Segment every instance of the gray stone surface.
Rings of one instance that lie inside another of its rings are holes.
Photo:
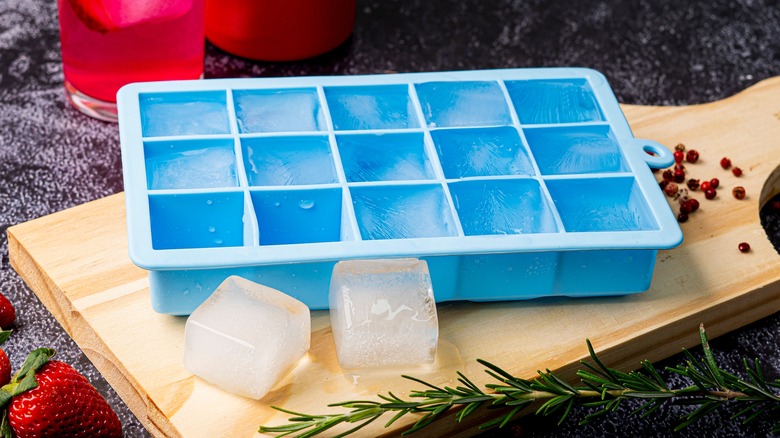
[[[358,18],[352,38],[329,54],[301,62],[270,64],[235,58],[207,44],[206,77],[226,77],[352,74],[546,66],[583,66],[598,69],[607,76],[620,102],[653,105],[679,105],[712,101],[729,96],[765,78],[780,74],[780,5],[777,0],[701,1],[648,0],[587,2],[444,0],[358,0]],[[49,345],[90,379],[109,400],[122,419],[126,436],[148,436],[144,429],[85,356],[9,266],[6,227],[121,191],[121,164],[116,126],[93,120],[68,107],[63,95],[55,1],[51,0],[1,0],[0,5],[0,232],[0,288],[18,308],[17,332],[5,346],[16,368],[30,349]],[[621,413],[586,427],[575,426],[582,413],[559,428],[550,421],[535,419],[521,422],[503,433],[490,432],[486,436],[669,436],[682,408],[671,407],[644,421]],[[776,314],[711,342],[724,366],[738,372],[742,357],[760,357],[769,375],[780,378],[780,315]],[[716,415],[677,436],[769,436],[769,420],[745,427],[723,415]],[[670,366],[682,360],[678,355],[662,363]]]

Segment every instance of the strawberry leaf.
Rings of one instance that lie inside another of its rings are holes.
[[[25,379],[28,374],[32,371],[33,373],[46,363],[48,362],[50,358],[54,356],[55,350],[48,348],[38,348],[30,353],[21,367],[12,380],[12,383],[19,381],[19,378]]]
[[[10,402],[12,398],[12,396],[9,392],[4,389],[0,390],[0,409],[5,409],[5,408]],[[0,438],[2,436],[1,432],[0,434]]]
[[[10,396],[16,396],[32,389],[38,386],[37,381],[35,377],[35,372],[36,371],[32,370],[26,374],[22,380],[15,385],[13,383],[9,385],[14,385],[11,389]]]
[[[1,330],[0,333],[0,345],[4,343],[10,338],[12,331],[13,330]]]
[[[8,420],[7,411],[4,409],[2,412],[2,421],[0,424],[0,437],[5,438],[13,438],[13,434]]]

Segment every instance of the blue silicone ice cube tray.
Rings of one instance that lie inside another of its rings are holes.
[[[125,86],[118,94],[119,122],[123,161],[130,258],[149,272],[153,309],[163,313],[189,315],[228,275],[238,275],[288,293],[315,309],[327,308],[330,277],[335,262],[348,259],[418,257],[428,262],[437,300],[511,300],[550,296],[586,296],[627,294],[646,290],[650,284],[657,251],[679,245],[683,235],[650,170],[671,165],[673,155],[658,142],[635,138],[603,74],[584,68],[548,68],[328,77],[264,78],[138,83]]]

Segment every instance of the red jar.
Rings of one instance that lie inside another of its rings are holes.
[[[207,39],[213,44],[223,50],[232,54],[256,60],[275,61],[285,61],[303,59],[324,53],[338,46],[351,34],[355,17],[355,0],[206,0],[206,10],[205,31]]]

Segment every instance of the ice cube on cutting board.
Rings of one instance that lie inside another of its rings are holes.
[[[184,366],[187,370],[225,390],[259,400],[268,393],[280,378],[284,376],[308,350],[310,345],[310,310],[303,303],[279,291],[236,276],[231,276],[226,279],[207,300],[190,315],[185,326]]]
[[[392,259],[388,260],[357,260],[341,261],[335,265],[331,281],[329,300],[331,324],[339,362],[342,368],[353,369],[419,364],[428,364],[434,361],[438,338],[438,319],[427,262],[415,259]]]

